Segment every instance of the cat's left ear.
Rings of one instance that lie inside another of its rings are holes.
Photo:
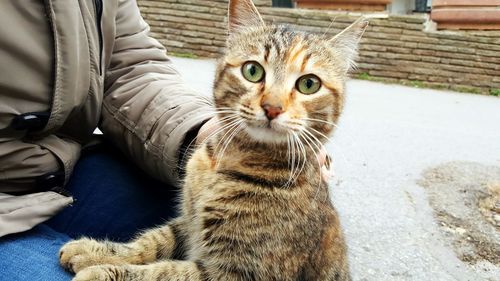
[[[364,17],[361,17],[348,27],[331,39],[329,39],[335,51],[338,52],[340,57],[346,60],[345,70],[346,72],[355,66],[355,60],[357,56],[358,50],[358,45],[361,38],[369,23]]]
[[[229,0],[228,19],[228,24],[229,34],[234,33],[241,29],[258,26],[264,25],[264,21],[263,21],[261,16],[254,4],[252,0]]]

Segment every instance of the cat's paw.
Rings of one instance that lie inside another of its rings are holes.
[[[88,267],[78,272],[72,281],[109,281],[116,280],[116,277],[114,273],[116,273],[116,266],[108,265],[101,265],[95,266]]]
[[[103,256],[107,251],[106,247],[104,244],[94,240],[86,238],[82,239],[76,240],[70,242],[66,244],[60,249],[59,254],[59,260],[61,265],[65,268],[71,271],[76,273],[88,267],[104,263],[102,261]]]

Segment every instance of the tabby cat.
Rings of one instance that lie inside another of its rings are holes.
[[[220,127],[206,142],[196,149],[188,162],[185,183],[182,191],[181,216],[165,225],[145,232],[132,241],[124,244],[83,238],[64,245],[60,252],[60,264],[77,274],[74,280],[151,280],[228,281],[245,280],[280,281],[350,280],[345,244],[337,214],[331,202],[327,184],[322,178],[316,154],[334,127],[344,104],[343,93],[348,72],[356,55],[358,42],[367,25],[366,20],[360,19],[333,38],[294,31],[285,26],[265,25],[251,0],[231,0],[229,4],[229,35],[226,54],[219,62],[214,87],[214,96]]]

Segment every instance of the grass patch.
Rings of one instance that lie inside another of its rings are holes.
[[[382,79],[375,77],[374,77],[369,74],[365,72],[364,72],[357,75],[356,78],[361,80],[374,81],[383,82],[383,79]]]
[[[423,81],[417,80],[400,80],[399,83],[403,85],[418,88],[433,88],[432,86],[427,84]]]
[[[360,73],[355,77],[353,78],[357,79],[371,81],[386,83],[388,83],[387,79],[378,77],[371,76],[369,73],[363,72],[365,73]]]
[[[487,93],[487,90],[482,90],[479,88],[471,87],[460,85],[455,85],[450,88],[453,90],[459,92],[466,93],[483,94]]]
[[[168,55],[176,57],[185,58],[196,59],[200,58],[196,55],[191,53],[184,53],[172,52],[168,52]]]
[[[370,80],[374,78],[367,73],[365,72],[363,73],[359,73],[356,78],[358,79],[365,80]]]
[[[490,89],[490,95],[497,96],[497,97],[500,96],[500,89]]]
[[[392,78],[384,77],[375,77],[366,72],[362,72],[353,77],[355,79],[365,80],[370,81],[379,82],[387,84],[398,84],[411,87],[418,88],[423,88],[441,90],[448,90],[465,93],[482,94],[482,95],[487,94],[494,96],[500,97],[500,88],[488,89],[470,86],[460,85],[456,85],[444,83],[435,83],[419,80],[396,79]]]
[[[415,80],[410,80],[409,85],[410,83],[410,86],[418,88],[424,88],[425,86],[424,82],[423,81]]]

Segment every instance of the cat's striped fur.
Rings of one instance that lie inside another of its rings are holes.
[[[166,280],[219,281],[248,280],[263,281],[350,280],[345,244],[337,215],[329,197],[327,184],[322,180],[316,154],[326,135],[330,134],[342,110],[344,83],[356,51],[356,45],[366,25],[365,21],[358,21],[333,39],[296,32],[285,27],[264,25],[257,11],[250,0],[231,0],[230,4],[228,48],[218,67],[214,88],[215,101],[222,129],[195,151],[188,163],[181,207],[182,215],[164,226],[147,231],[131,242],[124,244],[86,239],[76,240],[65,245],[60,251],[60,261],[63,266],[78,273],[74,280]],[[297,78],[310,73],[317,75],[322,83],[320,90],[312,95],[301,94],[295,87]],[[265,70],[265,78],[257,83],[248,82],[242,75],[241,66],[248,61],[259,62]],[[281,108],[279,118],[266,120],[264,104]]]

